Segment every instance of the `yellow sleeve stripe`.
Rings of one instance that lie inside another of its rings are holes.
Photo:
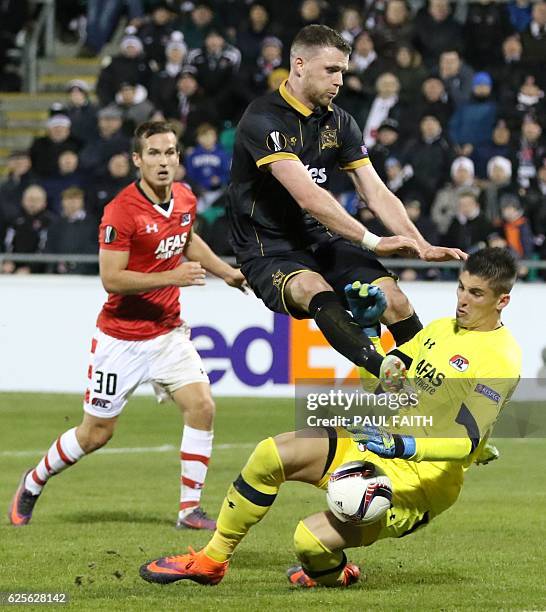
[[[298,156],[292,153],[284,152],[271,154],[256,161],[256,166],[259,168],[264,165],[265,165],[281,160],[286,159],[291,160],[295,160],[299,161]]]
[[[371,163],[369,158],[362,158],[364,159],[357,160],[349,163],[342,166],[340,166],[340,169],[345,171],[348,170],[352,170],[357,168]]]

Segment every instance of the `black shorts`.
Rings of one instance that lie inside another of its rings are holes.
[[[272,311],[290,315],[298,319],[310,318],[309,312],[288,307],[284,293],[287,281],[299,273],[306,271],[318,272],[328,282],[347,307],[344,291],[346,285],[358,280],[364,283],[370,283],[381,278],[398,278],[390,272],[370,253],[343,239],[339,239],[322,245],[314,249],[287,252],[285,256],[257,257],[242,264],[241,270],[254,292],[265,304]]]

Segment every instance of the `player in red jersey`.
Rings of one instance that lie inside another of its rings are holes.
[[[179,287],[205,284],[205,271],[218,276],[231,286],[244,290],[244,276],[223,261],[191,230],[196,214],[196,198],[188,187],[173,181],[179,158],[176,132],[167,122],[146,122],[138,127],[135,133],[133,160],[142,178],[121,191],[105,208],[99,232],[100,252],[100,277],[109,296],[98,317],[96,334],[92,341],[88,388],[85,394],[83,419],[80,425],[62,434],[34,468],[25,473],[10,506],[9,517],[13,526],[25,525],[30,521],[35,504],[49,478],[75,463],[84,456],[104,446],[112,437],[118,418],[131,394],[142,383],[151,382],[160,400],[169,395],[181,409],[184,421],[181,449],[181,497],[177,527],[215,529],[215,522],[206,516],[199,504],[212,447],[214,407],[208,378],[200,358],[190,339],[190,330],[180,318]],[[182,254],[189,260],[181,264]]]

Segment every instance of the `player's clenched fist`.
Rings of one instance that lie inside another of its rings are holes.
[[[420,256],[420,251],[417,242],[413,239],[402,236],[393,236],[391,237],[382,237],[378,243],[374,250],[377,255],[382,256],[386,256],[395,254],[399,255],[414,256]]]
[[[172,284],[178,286],[205,285],[205,280],[206,272],[199,262],[185,262],[180,265],[171,271],[172,279]]]

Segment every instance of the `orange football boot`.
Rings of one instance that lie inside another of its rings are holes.
[[[219,562],[207,556],[203,550],[196,552],[189,546],[189,554],[163,557],[149,562],[141,566],[139,574],[145,581],[163,584],[167,584],[181,580],[188,579],[203,585],[216,585],[221,581],[228,569],[229,561]]]
[[[31,519],[33,510],[39,496],[32,494],[29,490],[25,488],[25,482],[27,475],[33,470],[29,470],[24,473],[12,500],[8,512],[8,517],[12,526],[23,526],[29,523]]]
[[[306,574],[304,570],[300,564],[299,566],[293,566],[287,570],[287,577],[291,584],[306,588],[311,588],[321,585]],[[342,580],[337,585],[329,585],[327,586],[342,587],[347,587],[355,583],[359,580],[361,572],[358,566],[352,563],[347,563],[343,570]]]

